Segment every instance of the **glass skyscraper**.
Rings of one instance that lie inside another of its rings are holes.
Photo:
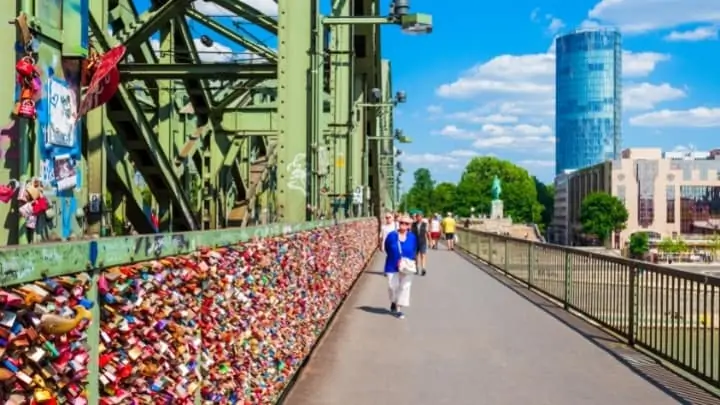
[[[560,174],[567,170],[578,170],[611,159],[620,158],[621,138],[622,88],[622,43],[620,33],[614,30],[601,29],[578,31],[556,38],[556,173]]]

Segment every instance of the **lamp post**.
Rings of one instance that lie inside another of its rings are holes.
[[[390,6],[390,13],[386,16],[361,16],[339,17],[324,17],[321,22],[325,25],[399,25],[404,33],[413,34],[429,34],[433,32],[432,15],[420,13],[409,13],[410,5],[410,0],[395,0]]]
[[[433,31],[432,16],[428,14],[416,13],[410,13],[410,0],[394,0],[390,6],[388,16],[326,16],[321,18],[322,26],[327,27],[346,25],[356,26],[371,25],[393,25],[400,26],[403,32],[410,34],[429,34]],[[404,93],[398,92],[394,100],[389,102],[360,103],[357,107],[388,108],[392,111],[397,102],[404,102]],[[363,186],[366,193],[369,185],[369,152],[368,147],[369,141],[367,133],[365,137],[364,165]],[[369,216],[368,203],[368,196],[364,196],[364,214]],[[377,140],[389,139],[381,135],[380,137],[371,137]],[[374,89],[372,93],[381,94],[379,89]],[[381,97],[375,97],[378,101],[382,99]]]
[[[382,141],[387,140],[396,140],[400,141],[402,132],[395,131],[395,135],[391,137],[385,136],[385,131],[391,128],[386,128],[386,115],[391,115],[397,105],[407,102],[407,94],[403,91],[398,91],[392,100],[388,101],[383,101],[384,96],[381,89],[374,88],[371,93],[371,102],[367,103],[358,103],[356,107],[377,109],[376,119],[379,120],[380,136],[370,137],[366,132],[363,153],[363,180],[362,185],[364,194],[363,197],[363,215],[369,216],[370,213],[368,201],[370,198],[370,140]]]
[[[379,136],[371,137],[367,136],[365,137],[364,154],[364,189],[366,192],[369,187],[369,173],[370,169],[369,164],[369,157],[370,141],[396,141],[402,144],[408,144],[412,142],[411,138],[408,137],[403,134],[402,130],[396,129],[393,136]],[[363,202],[363,211],[364,215],[370,215],[368,208],[368,199],[366,195]],[[397,170],[402,170],[402,166],[400,165]],[[397,161],[397,165],[401,164]]]

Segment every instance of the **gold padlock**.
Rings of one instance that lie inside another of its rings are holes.
[[[36,402],[42,403],[48,401],[49,401],[54,398],[53,397],[52,393],[47,389],[43,388],[39,388],[34,391],[34,398]]]

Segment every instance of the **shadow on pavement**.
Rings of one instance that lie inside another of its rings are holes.
[[[363,273],[365,274],[373,275],[377,275],[384,276],[385,274],[385,273],[381,271],[368,270]]]
[[[357,309],[368,313],[379,315],[390,315],[391,313],[388,308],[375,307],[369,306],[359,306],[355,308]]]
[[[681,376],[655,359],[640,352],[604,330],[569,312],[552,301],[530,290],[527,285],[507,275],[461,250],[457,250],[458,254],[497,281],[501,284],[565,325],[599,348],[615,358],[635,373],[683,405],[715,405],[720,404],[720,398],[703,387]]]

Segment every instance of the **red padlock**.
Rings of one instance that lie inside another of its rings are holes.
[[[33,59],[29,56],[20,59],[16,64],[17,81],[20,86],[20,96],[15,108],[15,115],[22,118],[35,119],[37,115],[35,101],[37,94],[41,89],[37,82],[40,76]]]

